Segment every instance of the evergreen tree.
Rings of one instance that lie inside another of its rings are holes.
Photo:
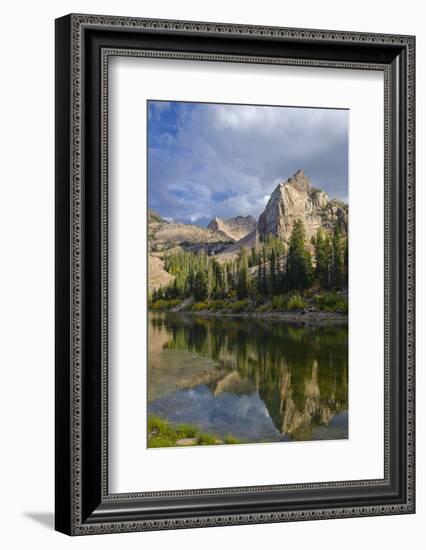
[[[177,276],[176,276],[173,283],[172,298],[175,299],[179,296],[180,292],[179,293],[178,282]]]
[[[239,266],[237,280],[237,295],[238,299],[242,299],[247,298],[249,291],[249,277],[247,255],[245,249],[243,249],[239,263]]]
[[[346,237],[344,245],[344,282],[343,280],[344,286],[348,287],[348,278],[349,264],[348,266],[349,261],[348,254],[349,256],[348,245],[348,235],[346,235]]]
[[[160,287],[155,291],[154,291],[153,295],[153,299],[154,301],[159,300],[164,298],[164,291],[162,287]]]
[[[278,292],[278,288],[277,257],[273,247],[269,259],[269,284],[268,286],[269,294],[272,295],[276,294]]]
[[[261,295],[263,292],[263,282],[262,278],[263,272],[262,258],[259,258],[259,262],[257,271],[256,280],[256,286],[257,290]]]
[[[222,268],[222,275],[223,285],[221,291],[221,296],[223,297],[227,297],[229,290],[228,273],[226,265]]]
[[[189,296],[193,296],[194,286],[195,275],[192,266],[189,269],[188,275],[186,281],[186,294]]]
[[[278,285],[279,283],[279,291],[280,293],[284,293],[288,291],[289,289],[286,270],[286,265],[285,263],[283,267],[280,271]]]
[[[260,248],[259,235],[257,229],[255,235],[255,240],[254,245],[251,249],[250,254],[248,265],[250,267],[258,265],[260,262]]]
[[[212,294],[216,297],[222,296],[224,284],[223,277],[223,270],[221,265],[215,258],[212,262],[212,270],[213,274],[212,276],[213,280],[212,287]]]
[[[207,264],[207,297],[209,298],[212,296],[214,287],[214,279],[212,262],[210,260]]]
[[[319,283],[322,288],[327,288],[329,284],[329,262],[330,260],[329,255],[328,236],[324,234],[323,228],[319,228],[316,235],[314,239],[315,255],[315,261],[316,265],[315,270],[315,275]]]
[[[336,225],[333,232],[332,245],[332,260],[331,279],[331,283],[333,287],[341,288],[343,281],[343,258],[341,237],[340,228]]]
[[[193,295],[196,301],[202,301],[206,299],[208,295],[208,284],[207,275],[204,270],[201,269],[197,271],[194,280],[193,291]]]
[[[234,266],[235,265],[231,262],[227,262],[226,265],[226,276],[228,287],[228,292],[235,288]]]
[[[312,264],[309,252],[305,249],[305,229],[302,221],[298,220],[294,225],[290,238],[290,243],[286,268],[286,282],[290,290],[291,289],[297,289],[301,290],[310,287],[312,276]]]
[[[265,247],[263,247],[262,252],[261,271],[262,269],[261,278],[261,294],[266,295],[267,293],[267,277],[266,256],[266,251]]]

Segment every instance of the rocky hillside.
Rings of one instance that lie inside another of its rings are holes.
[[[231,240],[238,241],[256,229],[257,223],[256,219],[250,215],[248,216],[238,216],[233,218],[225,219],[216,217],[211,220],[207,227],[215,231],[220,232],[227,236]]]
[[[216,231],[212,229],[190,224],[176,223],[169,223],[152,210],[148,212],[148,247],[150,252],[163,252],[178,246],[186,250],[199,251],[203,250],[210,253],[222,249],[233,241],[230,237],[220,231]]]
[[[164,262],[161,257],[157,254],[149,254],[148,257],[148,290],[151,292],[161,287],[166,287],[174,281],[174,276],[168,273],[164,268]]]
[[[156,211],[152,209],[148,209],[148,223],[167,223]]]
[[[150,292],[161,287],[165,287],[172,283],[175,278],[164,269],[164,254],[176,252],[183,250],[195,252],[199,252],[203,251],[209,254],[217,253],[229,246],[234,240],[223,232],[195,225],[178,223],[170,223],[163,219],[155,210],[148,209],[148,285]]]
[[[164,254],[182,250],[196,252],[204,252],[210,255],[216,255],[219,262],[236,259],[241,248],[251,249],[257,242],[266,240],[269,235],[276,236],[288,244],[294,223],[299,219],[303,221],[306,233],[307,246],[311,247],[310,240],[320,227],[331,231],[337,224],[343,232],[348,233],[348,206],[342,202],[329,198],[324,191],[314,188],[303,171],[299,170],[286,181],[279,184],[272,193],[268,202],[258,222],[251,216],[239,216],[229,219],[213,218],[207,227],[188,224],[167,222],[155,211],[148,209],[149,290],[165,286],[175,279],[165,271],[163,262]]]
[[[279,184],[273,192],[264,211],[259,218],[258,227],[259,238],[264,239],[270,234],[280,237],[283,241],[288,242],[295,222],[300,219],[303,221],[308,242],[320,227],[331,230],[337,223],[346,233],[348,226],[348,205],[336,200],[330,200],[325,192],[312,187],[309,180],[301,169],[286,181]]]

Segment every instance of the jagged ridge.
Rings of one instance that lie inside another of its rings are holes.
[[[215,231],[219,231],[228,236],[231,240],[238,241],[256,229],[257,223],[256,219],[249,215],[247,216],[239,216],[227,219],[216,217],[211,220],[207,227]]]
[[[295,222],[300,219],[305,225],[306,235],[308,242],[320,227],[332,229],[337,223],[343,231],[347,232],[348,224],[348,207],[343,203],[334,199],[330,200],[324,191],[313,188],[303,170],[299,170],[286,181],[279,184],[273,192],[264,211],[259,218],[258,227],[259,237],[264,240],[270,233],[288,242]]]

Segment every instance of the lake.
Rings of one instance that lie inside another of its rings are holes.
[[[348,437],[348,325],[323,327],[297,325],[278,321],[231,317],[210,317],[179,313],[148,313],[148,414],[158,416],[174,423],[187,423],[195,425],[202,431],[214,434],[220,437],[233,436],[245,442],[266,442],[344,439]]]

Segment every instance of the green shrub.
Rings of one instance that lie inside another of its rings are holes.
[[[215,445],[217,441],[217,437],[212,434],[204,433],[198,435],[197,444],[200,445]]]
[[[148,434],[159,435],[167,437],[171,437],[176,433],[172,426],[168,421],[153,415],[148,416]]]
[[[306,308],[307,307],[307,303],[298,295],[294,294],[289,299],[287,304],[287,308],[289,311],[302,310]]]
[[[258,313],[262,313],[269,312],[271,307],[270,304],[262,304],[258,306],[256,310]]]
[[[234,302],[229,303],[227,308],[234,312],[238,312],[251,311],[252,307],[250,302],[247,298],[242,300],[238,300]]]
[[[342,300],[336,304],[336,311],[340,312],[341,313],[348,313],[348,301],[342,298]]]
[[[197,302],[192,305],[192,311],[201,311],[208,310],[210,306],[210,303],[207,301],[200,301],[202,302]]]
[[[148,420],[148,448],[169,447],[176,446],[178,440],[181,439],[195,438],[194,445],[216,445],[222,443],[221,438],[214,434],[201,432],[195,425],[184,423],[178,424],[174,424],[160,417],[153,415],[149,415]],[[227,435],[223,442],[229,444],[235,444],[243,442],[233,436]]]
[[[287,300],[285,296],[283,295],[277,295],[272,297],[272,309],[274,310],[281,311],[286,309],[287,305]]]
[[[198,431],[196,427],[190,424],[184,424],[184,423],[176,426],[176,431],[177,437],[178,439],[185,438],[193,438],[197,436]]]
[[[156,310],[162,310],[167,308],[168,302],[165,300],[160,299],[155,301],[151,303],[151,309]]]
[[[314,299],[315,306],[322,311],[348,313],[348,303],[347,299],[336,293],[332,292],[322,292],[324,293],[317,294]]]
[[[211,301],[210,305],[210,309],[213,311],[220,311],[224,309],[226,309],[226,304],[224,300],[219,299]]]
[[[167,310],[172,308],[181,303],[181,300],[179,299],[165,300],[167,299],[159,299],[151,303],[150,308],[150,309],[158,311]]]
[[[241,443],[241,440],[231,435],[226,435],[224,438],[224,442],[227,444],[237,444]]]
[[[154,448],[171,447],[175,446],[175,440],[168,438],[160,436],[153,436],[148,439],[148,448]]]

